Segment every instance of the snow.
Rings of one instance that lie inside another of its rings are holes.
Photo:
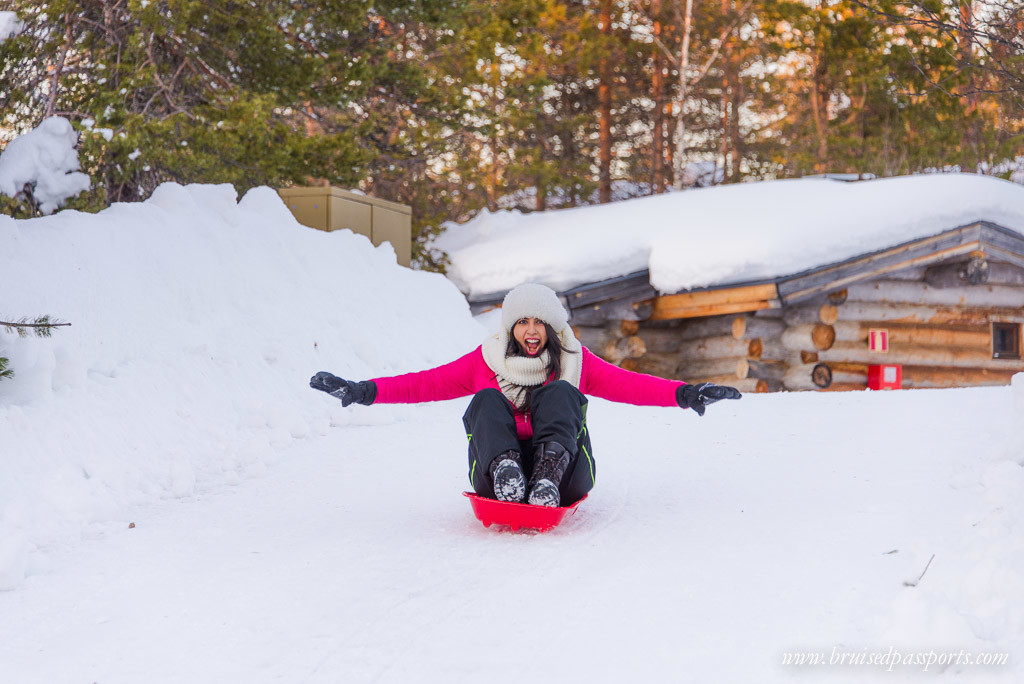
[[[43,214],[50,214],[70,198],[90,188],[90,178],[81,172],[75,147],[79,137],[66,119],[59,117],[47,118],[35,129],[11,141],[0,156],[0,192],[12,198],[19,195],[27,183],[35,183],[33,194]]]
[[[822,178],[757,182],[692,190],[602,205],[527,214],[515,212],[484,212],[462,226],[451,224],[432,246],[450,254],[449,276],[469,297],[504,292],[522,282],[542,282],[560,291],[649,268],[651,284],[665,294],[687,289],[763,280],[787,275],[936,234],[979,220],[987,220],[1024,233],[1024,186],[988,176],[964,174],[935,174],[881,179],[851,183]]]
[[[9,11],[0,11],[0,43],[15,35],[22,30],[23,24],[19,21],[15,12]]]
[[[229,186],[160,186],[145,203],[116,205],[96,215],[66,211],[33,221],[0,217],[0,282],[6,316],[51,314],[73,324],[44,339],[0,333],[0,347],[17,376],[0,383],[0,584],[0,668],[2,680],[22,684],[75,682],[620,681],[756,681],[924,681],[923,666],[783,666],[788,653],[1011,654],[1007,666],[931,665],[927,681],[1012,682],[1024,679],[1024,456],[1024,373],[1008,388],[753,395],[711,406],[705,418],[677,409],[623,406],[593,399],[588,414],[598,471],[597,486],[575,515],[547,535],[519,534],[480,526],[460,492],[467,487],[462,414],[469,399],[406,407],[349,407],[307,387],[312,372],[325,369],[355,380],[447,362],[478,344],[486,333],[454,286],[443,277],[397,267],[393,251],[346,231],[324,233],[300,227],[271,189],[255,189],[239,200]]]

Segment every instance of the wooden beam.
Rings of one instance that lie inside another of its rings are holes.
[[[665,295],[654,299],[651,320],[662,320],[708,316],[747,312],[781,307],[775,284],[758,285]]]
[[[722,304],[743,303],[765,300],[778,299],[778,293],[774,284],[764,284],[760,285],[748,286],[664,295],[656,298],[656,307],[685,308]]]

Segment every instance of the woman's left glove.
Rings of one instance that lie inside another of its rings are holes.
[[[374,404],[377,394],[376,384],[372,381],[353,382],[344,379],[327,372],[319,372],[310,379],[310,387],[325,392],[339,399],[345,408],[353,403],[368,405]]]
[[[684,408],[692,408],[698,415],[703,416],[707,405],[723,399],[740,399],[742,395],[737,389],[727,386],[719,386],[712,383],[701,383],[694,385],[681,385],[676,392],[677,403]]]

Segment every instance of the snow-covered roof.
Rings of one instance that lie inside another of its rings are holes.
[[[988,176],[968,174],[936,174],[890,178],[851,183],[822,178],[770,181],[716,187],[635,199],[611,204],[537,213],[485,212],[463,225],[450,224],[433,245],[451,255],[448,276],[472,299],[504,291],[524,282],[542,282],[559,291],[649,269],[651,284],[662,293],[776,279],[943,232],[975,221],[989,221],[1024,235],[1024,186]]]

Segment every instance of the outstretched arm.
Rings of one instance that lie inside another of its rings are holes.
[[[338,378],[326,372],[317,373],[311,380],[310,385],[340,399],[345,407],[352,403],[372,404],[377,403],[416,403],[451,399],[472,394],[480,389],[480,366],[483,362],[479,348],[452,362],[432,369],[397,376],[383,377],[357,383]]]
[[[625,370],[603,360],[584,347],[583,392],[613,401],[637,405],[658,406],[677,406],[694,409],[702,417],[707,405],[722,399],[738,399],[741,395],[735,388],[722,387],[709,383],[702,383],[695,385]]]

